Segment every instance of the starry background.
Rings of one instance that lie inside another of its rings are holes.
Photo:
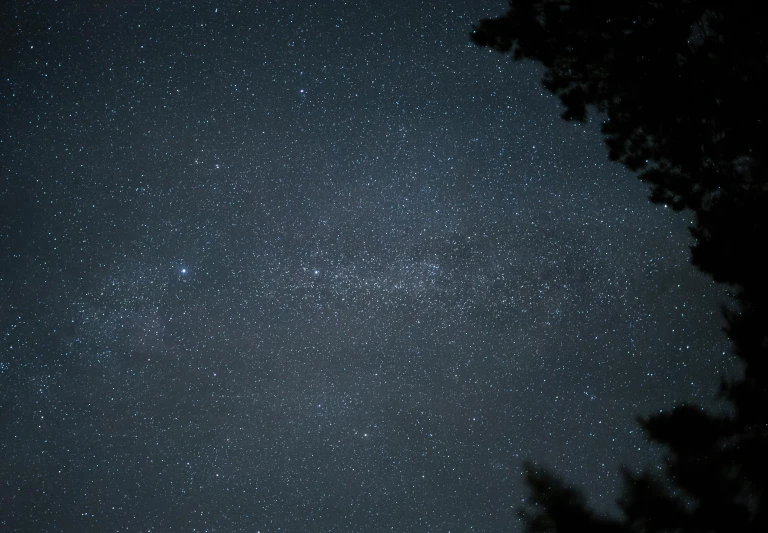
[[[0,531],[140,531],[296,532],[309,531],[520,531],[514,511],[524,502],[523,459],[535,459],[586,490],[595,506],[610,512],[621,489],[617,466],[657,465],[659,453],[639,432],[634,418],[692,400],[714,408],[719,374],[730,370],[718,307],[727,293],[689,265],[688,216],[648,203],[646,187],[623,168],[608,162],[597,122],[574,124],[561,121],[559,102],[541,89],[539,66],[514,62],[469,44],[470,24],[505,11],[501,0],[352,2],[113,2],[9,2],[2,9],[0,166]]]

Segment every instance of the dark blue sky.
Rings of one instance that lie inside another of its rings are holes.
[[[597,124],[562,122],[558,102],[541,88],[539,67],[516,63],[468,43],[472,22],[504,12],[504,1],[425,3],[411,0],[386,2],[29,2],[3,6],[0,114],[0,524],[12,531],[497,532],[520,530],[514,513],[527,494],[520,475],[524,458],[538,461],[585,488],[598,507],[609,510],[620,488],[617,466],[655,464],[657,452],[641,436],[634,418],[690,400],[711,406],[728,349],[717,307],[726,293],[689,265],[688,217],[648,202],[646,187],[620,166],[609,163]]]

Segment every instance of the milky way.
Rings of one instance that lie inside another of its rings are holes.
[[[537,460],[585,489],[599,507],[610,511],[619,490],[619,466],[659,465],[657,452],[641,435],[634,419],[685,400],[713,405],[720,372],[728,370],[718,307],[727,294],[689,265],[688,216],[648,203],[646,187],[620,166],[609,164],[596,117],[584,125],[562,122],[558,103],[540,88],[541,71],[528,63],[514,64],[468,43],[472,22],[503,12],[504,2],[390,2],[326,2],[120,3],[61,7],[44,1],[2,7],[10,38],[4,42],[2,97],[2,309],[0,313],[0,521],[12,531],[519,531],[515,509],[524,502],[523,460]]]

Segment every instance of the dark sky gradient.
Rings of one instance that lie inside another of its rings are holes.
[[[504,12],[504,1],[402,2],[57,2],[8,2],[3,8],[0,101],[0,531],[421,532],[519,532],[515,511],[527,494],[520,475],[524,458],[538,460],[586,489],[597,506],[608,510],[619,493],[618,464],[654,464],[658,453],[639,432],[634,418],[688,400],[713,406],[719,373],[729,368],[718,308],[727,293],[689,265],[688,217],[648,203],[646,187],[621,167],[608,162],[598,125],[565,123],[556,99],[542,91],[538,66],[515,63],[468,43],[472,22]]]

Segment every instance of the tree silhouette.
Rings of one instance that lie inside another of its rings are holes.
[[[480,21],[471,36],[475,43],[512,56],[514,60],[532,59],[545,65],[544,86],[562,99],[565,120],[584,120],[591,108],[607,117],[602,126],[611,159],[624,164],[652,186],[651,201],[694,212],[692,263],[715,279],[734,287],[735,305],[724,310],[729,338],[743,367],[743,378],[723,383],[722,393],[734,407],[732,416],[712,416],[693,406],[678,406],[673,412],[639,420],[649,438],[668,447],[665,476],[624,474],[626,491],[619,504],[624,516],[609,520],[589,510],[582,495],[535,465],[526,465],[526,478],[533,493],[532,504],[520,512],[530,531],[659,531],[768,531],[765,505],[768,462],[764,457],[768,448],[768,254],[765,249],[768,226],[768,185],[765,162],[768,85],[768,54],[764,18],[757,15],[758,2],[745,1],[678,0],[674,1],[514,0],[505,16]]]

